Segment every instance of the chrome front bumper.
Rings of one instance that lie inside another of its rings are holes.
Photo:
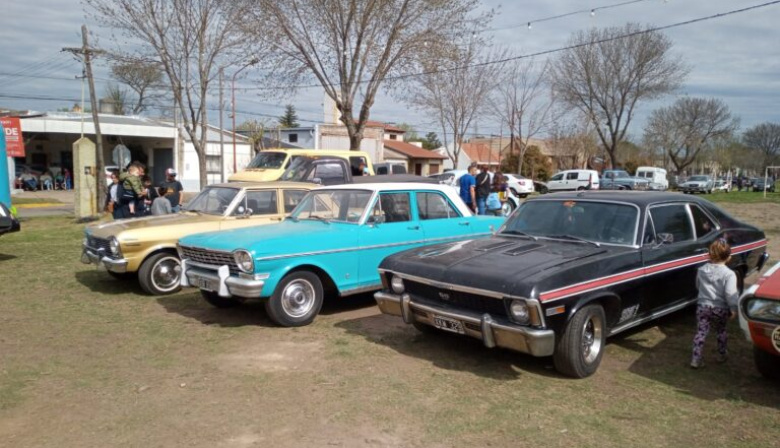
[[[454,311],[414,302],[409,294],[396,295],[379,291],[374,296],[380,309],[385,314],[401,316],[406,324],[417,322],[433,326],[433,315],[461,321],[465,335],[482,340],[484,345],[489,348],[496,347],[501,347],[537,356],[552,356],[555,346],[555,333],[551,330],[535,329],[499,322],[489,314],[480,314],[463,310]]]
[[[83,247],[81,262],[85,264],[94,264],[98,266],[102,266],[106,268],[106,270],[117,273],[126,273],[127,271],[128,261],[124,259],[115,259],[105,256],[102,250],[97,250],[87,247]]]
[[[182,273],[180,282],[182,287],[188,287],[190,286],[217,293],[220,297],[229,298],[235,296],[245,298],[260,298],[265,281],[252,278],[236,277],[230,275],[230,271],[228,266],[224,265],[215,270],[210,266],[206,266],[194,263],[184,258],[181,263]]]

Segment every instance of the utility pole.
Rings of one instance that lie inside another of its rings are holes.
[[[82,47],[67,47],[62,49],[62,51],[67,51],[82,57],[85,65],[90,94],[91,107],[96,141],[96,171],[95,175],[97,192],[96,193],[97,203],[98,209],[105,201],[105,185],[103,147],[98,114],[98,106],[96,98],[91,61],[92,56],[103,53],[102,50],[95,49],[90,47],[88,41],[88,31],[86,25],[82,25],[81,29],[82,33]]]
[[[224,147],[224,127],[223,123],[224,107],[223,91],[224,73],[224,67],[219,67],[219,102],[220,106],[219,119],[220,147],[220,174],[221,182],[225,183],[225,171],[224,158],[225,154]]]

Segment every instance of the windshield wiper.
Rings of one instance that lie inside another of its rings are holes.
[[[516,230],[505,230],[500,233],[502,234],[506,234],[520,236],[530,238],[536,241],[538,240],[538,236],[530,235],[524,232]]]
[[[330,224],[330,219],[328,219],[318,215],[309,215],[308,219],[313,219],[318,220],[325,223]]]
[[[561,234],[557,235],[549,235],[550,238],[563,239],[575,241],[582,242],[594,245],[596,247],[600,247],[600,243],[580,237],[569,234]]]

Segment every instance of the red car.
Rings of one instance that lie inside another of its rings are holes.
[[[747,290],[740,299],[740,325],[745,332],[747,337],[754,344],[754,357],[757,368],[762,375],[768,378],[780,380],[780,263],[777,263],[760,278],[757,283]]]

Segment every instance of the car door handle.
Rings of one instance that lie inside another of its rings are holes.
[[[407,229],[412,230],[419,230],[420,228],[420,226],[410,226],[408,227],[407,228]]]
[[[459,225],[463,226],[467,226],[470,225],[470,222],[466,221],[467,222],[459,222]]]
[[[709,249],[707,248],[699,248],[694,250],[694,253],[704,253],[709,251]]]

